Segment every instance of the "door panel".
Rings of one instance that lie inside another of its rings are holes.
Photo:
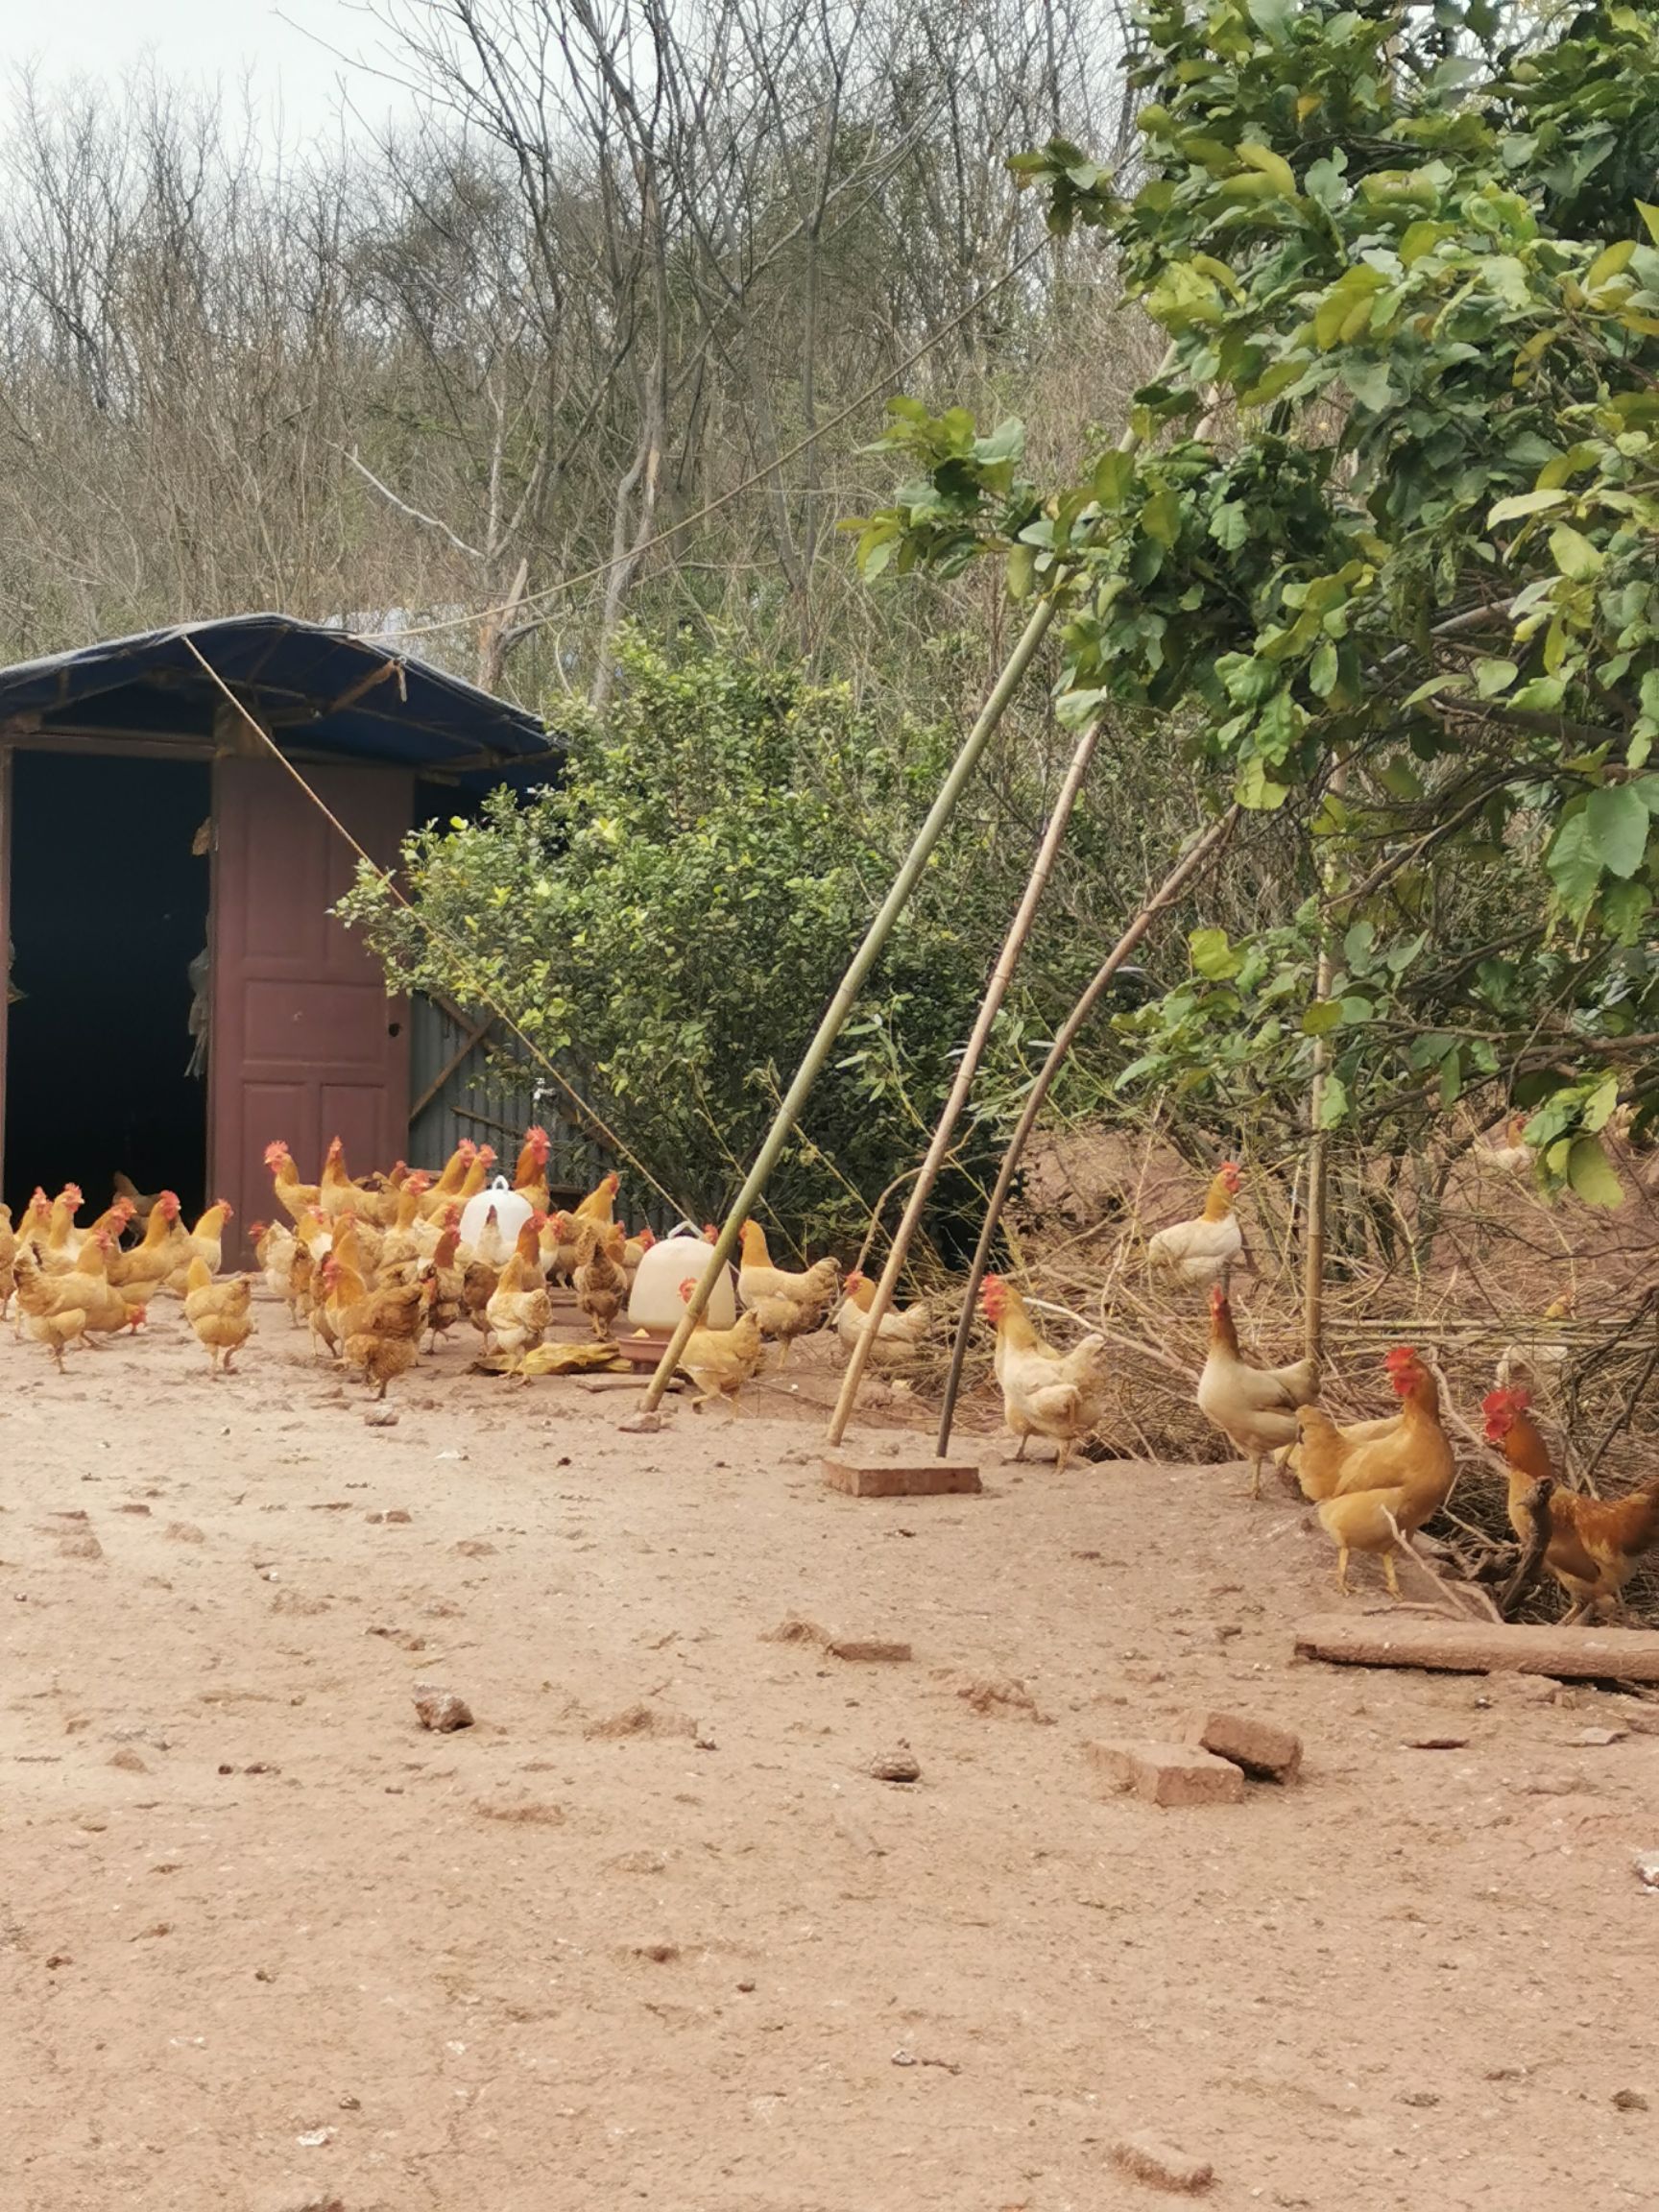
[[[352,881],[356,857],[321,812],[276,762],[226,757],[215,762],[210,1131],[211,1189],[233,1204],[239,1228],[271,1212],[271,1180],[262,1154],[276,1138],[288,1143],[304,1181],[315,1182],[328,1142],[339,1135],[353,1174],[390,1166],[406,1149],[408,1134],[408,1010],[403,999],[388,1000],[380,970],[358,939],[326,911]],[[413,778],[404,772],[357,769],[308,769],[310,786],[379,864],[391,865],[413,818]]]
[[[4,1149],[5,1143],[7,1043],[10,1024],[9,998],[11,972],[10,897],[12,815],[11,800],[12,749],[7,745],[0,747],[0,967],[4,968],[6,997],[0,999],[0,1192],[4,1190]]]

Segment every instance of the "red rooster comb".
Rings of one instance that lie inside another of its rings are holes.
[[[1523,1387],[1501,1388],[1489,1392],[1482,1402],[1485,1441],[1495,1445],[1502,1444],[1509,1435],[1518,1417],[1527,1411],[1531,1402],[1530,1393]]]
[[[1496,1388],[1482,1400],[1482,1413],[1489,1418],[1498,1413],[1519,1413],[1528,1410],[1532,1402],[1530,1391],[1523,1386]]]

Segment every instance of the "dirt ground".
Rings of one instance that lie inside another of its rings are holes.
[[[1214,2206],[1552,2212],[1652,2202],[1659,2138],[1659,1896],[1641,1891],[1632,1854],[1659,1846],[1659,1711],[1595,1692],[1346,1671],[1291,1660],[1291,1623],[1332,1602],[1330,1551],[1298,1505],[1243,1502],[1226,1470],[1135,1464],[1004,1467],[1000,1437],[974,1436],[985,1497],[862,1503],[826,1494],[816,1459],[827,1354],[739,1423],[679,1409],[660,1435],[619,1433],[624,1399],[470,1377],[460,1346],[404,1383],[397,1426],[373,1430],[267,1305],[243,1375],[216,1382],[172,1308],[146,1337],[76,1358],[60,1381],[40,1349],[0,1337],[0,1981],[7,2212],[1091,2212],[1161,2200],[1109,2159],[1123,2131],[1150,2131],[1214,2164]],[[1084,1750],[1092,1738],[1168,1733],[1190,1706],[1219,1703],[1288,1723],[1307,1741],[1304,1780],[1224,1809],[1164,1811],[1102,1792]],[[788,1621],[914,1644],[909,1664],[854,1663],[771,1634]],[[422,1734],[411,1696],[421,1679],[453,1687],[478,1717],[464,1734]],[[867,1771],[902,1740],[922,1766],[909,1789]]]

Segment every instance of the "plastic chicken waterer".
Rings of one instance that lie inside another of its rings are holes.
[[[701,1281],[711,1249],[692,1227],[684,1225],[644,1251],[635,1275],[627,1314],[631,1328],[670,1334],[685,1312],[685,1303],[679,1288],[685,1283]],[[704,1316],[708,1326],[717,1329],[733,1326],[737,1315],[732,1269],[728,1266],[717,1281]]]
[[[516,1242],[519,1231],[535,1210],[530,1202],[512,1189],[504,1177],[497,1177],[493,1183],[475,1194],[463,1209],[459,1225],[460,1241],[466,1248],[475,1249],[483,1234],[490,1211],[494,1210],[498,1232],[509,1248]]]

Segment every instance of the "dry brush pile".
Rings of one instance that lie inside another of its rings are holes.
[[[1332,1250],[1326,1277],[1324,1406],[1340,1422],[1392,1410],[1381,1365],[1390,1344],[1414,1343],[1443,1375],[1461,1476],[1449,1507],[1430,1527],[1464,1571],[1513,1559],[1502,1460],[1481,1439],[1481,1399],[1501,1382],[1528,1386],[1559,1477],[1568,1486],[1614,1497],[1659,1463],[1659,1159],[1615,1146],[1624,1203],[1611,1214],[1536,1196],[1526,1174],[1493,1169],[1471,1155],[1414,1178],[1385,1160],[1333,1164]],[[1197,1410],[1194,1394],[1208,1341],[1204,1295],[1147,1269],[1144,1239],[1162,1224],[1193,1212],[1194,1171],[1168,1144],[1096,1130],[1051,1136],[1028,1174],[1024,1206],[1008,1229],[1011,1270],[1027,1289],[1036,1320],[1061,1345],[1085,1330],[1101,1331],[1118,1358],[1118,1399],[1094,1440],[1094,1455],[1214,1464],[1232,1450]],[[1241,1209],[1247,1258],[1231,1284],[1245,1357],[1265,1366],[1296,1358],[1303,1348],[1302,1193],[1298,1176],[1248,1165]],[[968,1364],[962,1414],[968,1427],[993,1426],[1000,1412],[982,1324]],[[950,1328],[940,1328],[913,1385],[925,1399],[939,1395],[950,1359]],[[1647,1569],[1626,1591],[1632,1617],[1659,1626],[1659,1570]],[[1551,1620],[1561,1607],[1549,1583],[1535,1587],[1516,1617]],[[954,1318],[954,1297],[945,1289],[936,1305]]]

